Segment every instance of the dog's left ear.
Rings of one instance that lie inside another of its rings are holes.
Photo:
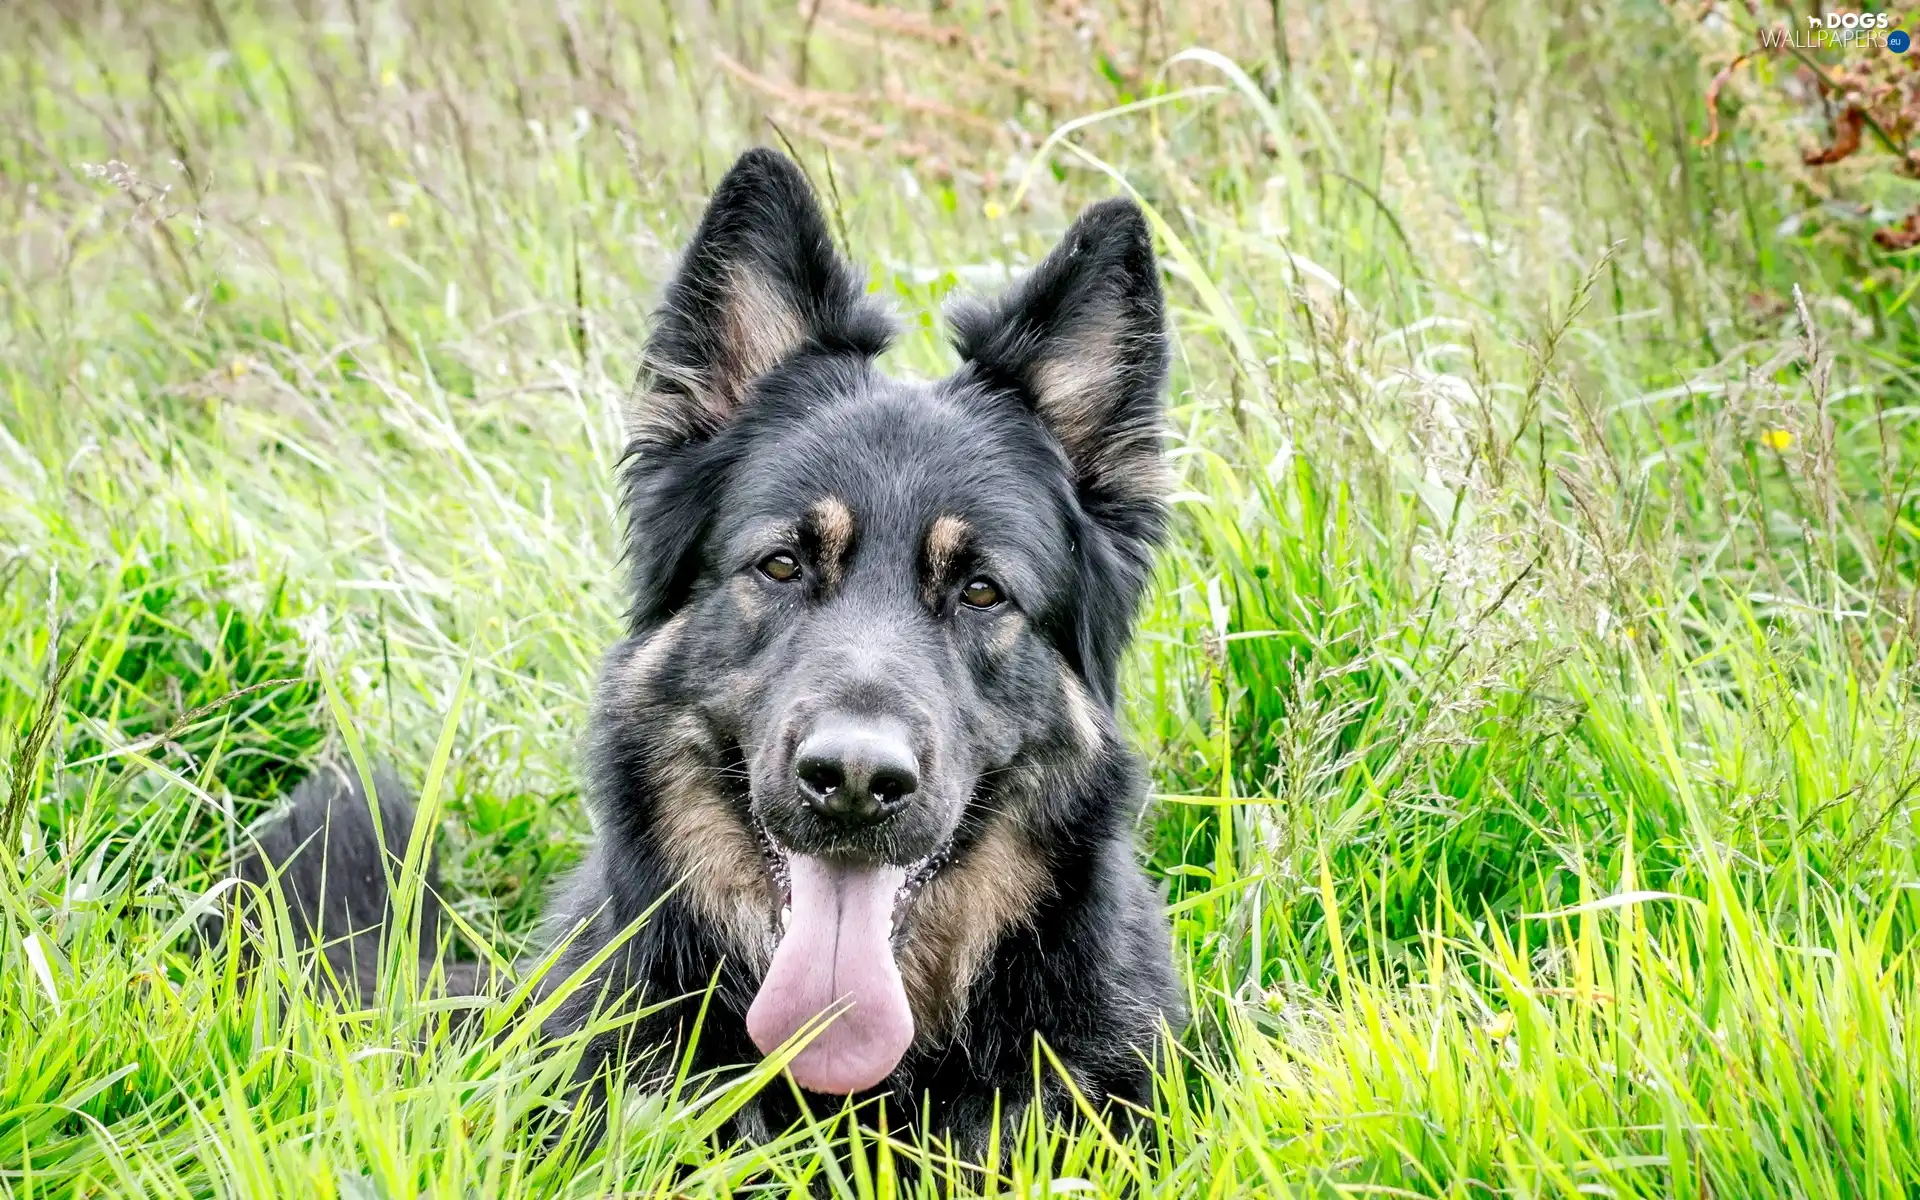
[[[1137,204],[1116,198],[1090,206],[1038,267],[994,303],[963,302],[948,313],[957,352],[989,381],[1024,395],[1067,454],[1085,511],[1124,541],[1146,554],[1163,530],[1166,473],[1161,442],[1168,353],[1163,301],[1149,228]]]
[[[756,380],[794,353],[808,349],[873,356],[885,350],[892,328],[886,314],[865,296],[860,277],[834,250],[823,215],[801,170],[786,156],[761,147],[744,153],[718,185],[658,309],[648,343],[635,423],[639,451],[709,438],[742,410]]]

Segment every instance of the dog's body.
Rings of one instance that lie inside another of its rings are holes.
[[[1163,1023],[1181,1020],[1166,923],[1132,846],[1144,779],[1114,727],[1115,674],[1164,521],[1160,439],[1166,353],[1161,297],[1148,232],[1137,208],[1116,201],[1089,209],[1050,258],[998,302],[956,315],[961,370],[935,385],[892,381],[872,369],[890,329],[837,256],[804,179],[786,158],[755,150],[723,180],[668,291],[651,338],[624,479],[635,598],[628,635],[606,658],[595,699],[587,765],[598,843],[554,904],[553,931],[569,940],[551,979],[565,978],[650,910],[656,910],[552,1019],[558,1029],[579,1028],[596,1002],[688,998],[659,1009],[588,1065],[684,1046],[709,985],[717,983],[696,1043],[695,1070],[748,1063],[830,1020],[788,1068],[801,1087],[830,1097],[887,1095],[889,1125],[932,1128],[975,1150],[1034,1093],[1037,1035],[1092,1102],[1149,1100],[1151,1060]],[[769,1089],[738,1118],[739,1134],[764,1138],[798,1113],[789,1089]]]

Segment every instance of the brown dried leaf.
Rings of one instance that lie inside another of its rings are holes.
[[[1873,238],[1876,245],[1885,250],[1896,251],[1911,249],[1920,245],[1920,208],[1916,208],[1899,224],[1882,228],[1874,233]]]
[[[1716,142],[1720,131],[1720,122],[1717,104],[1720,92],[1735,71],[1753,56],[1750,52],[1738,56],[1715,74],[1707,90],[1705,100],[1710,122],[1710,128],[1705,138],[1698,143],[1702,147],[1711,146]]]
[[[1835,121],[1833,142],[1827,148],[1805,152],[1803,162],[1809,166],[1828,165],[1842,161],[1857,151],[1861,144],[1865,115],[1862,109],[1855,105],[1849,105]]]

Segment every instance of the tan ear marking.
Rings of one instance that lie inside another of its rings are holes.
[[[1084,331],[1060,352],[1038,362],[1031,368],[1030,385],[1039,412],[1067,450],[1072,461],[1081,462],[1096,445],[1111,408],[1118,401],[1120,363],[1114,331],[1097,328]]]
[[[702,428],[717,428],[731,418],[752,383],[803,344],[807,336],[800,311],[780,295],[773,282],[748,266],[737,264],[728,270],[718,317],[719,354],[709,371],[678,363],[650,351],[645,372],[654,385],[630,395],[624,409],[629,436],[671,442],[693,435]]]
[[[727,403],[737,405],[748,385],[802,345],[806,336],[800,312],[777,292],[773,283],[749,267],[737,265],[729,271],[723,325],[729,362]]]

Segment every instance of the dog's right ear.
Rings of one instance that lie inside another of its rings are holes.
[[[807,348],[875,356],[885,349],[892,330],[885,314],[865,297],[859,276],[837,255],[813,193],[798,167],[782,154],[763,148],[745,152],[720,182],[656,314],[639,385],[633,431],[636,451],[710,438],[740,410],[756,380],[793,353]]]
[[[795,163],[775,152],[758,148],[742,155],[717,188],[656,314],[634,399],[623,479],[635,597],[630,619],[636,633],[653,627],[685,603],[697,573],[696,550],[712,513],[713,461],[701,450],[751,401],[756,381],[793,354],[812,352],[876,356],[884,350],[893,330],[882,309],[864,296],[859,276],[836,253],[812,191]]]

